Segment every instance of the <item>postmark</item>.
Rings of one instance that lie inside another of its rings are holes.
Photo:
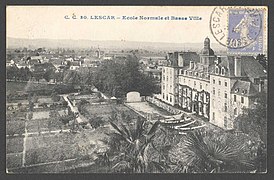
[[[216,7],[212,12],[210,19],[210,29],[212,34],[218,43],[219,42],[223,46],[227,47],[227,53],[235,54],[239,53],[241,54],[245,54],[264,53],[266,48],[265,43],[266,34],[265,29],[265,9],[261,8],[251,7]]]

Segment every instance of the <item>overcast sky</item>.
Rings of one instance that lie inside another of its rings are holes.
[[[174,7],[151,7],[131,7],[127,6],[113,7],[107,6],[103,7],[95,6],[15,6],[9,6],[7,9],[7,36],[17,38],[42,39],[76,39],[99,40],[118,40],[135,41],[158,42],[184,43],[189,42],[201,43],[207,35],[212,42],[216,42],[210,32],[209,25],[209,20],[213,7]],[[173,20],[165,21],[149,20],[151,21],[129,20],[123,20],[119,19],[113,20],[71,20],[73,19],[68,20],[64,18],[67,15],[71,16],[73,13],[79,18],[80,15],[92,16],[97,15],[107,15],[119,17],[124,16],[178,16],[182,17],[197,16],[202,17],[202,20],[192,21]]]

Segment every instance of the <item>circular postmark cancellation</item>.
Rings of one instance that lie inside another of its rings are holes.
[[[210,19],[210,29],[213,36],[216,40],[218,42],[222,45],[230,49],[241,49],[246,47],[250,45],[255,42],[258,37],[261,33],[262,29],[262,10],[257,8],[235,7],[215,7],[211,14]]]

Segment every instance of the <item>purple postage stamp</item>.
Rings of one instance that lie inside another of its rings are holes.
[[[265,26],[266,26],[266,8],[248,7],[215,7],[211,15],[210,22],[210,28],[211,32],[216,40],[223,46],[227,47],[227,53],[232,54],[248,54],[248,55],[261,53],[265,53],[267,48],[266,42],[267,34]]]

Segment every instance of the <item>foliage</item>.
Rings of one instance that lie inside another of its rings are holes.
[[[161,169],[161,164],[149,158],[149,150],[152,149],[152,142],[155,136],[155,133],[158,129],[160,123],[158,122],[154,123],[150,128],[146,128],[145,121],[138,118],[135,125],[128,125],[121,123],[118,125],[110,121],[111,126],[115,129],[115,132],[111,134],[110,139],[111,144],[108,144],[115,147],[110,147],[109,155],[112,155],[111,162],[113,171],[116,172],[141,173],[150,172],[154,169]]]
[[[101,117],[99,117],[95,115],[94,116],[89,118],[89,122],[92,127],[96,129],[97,128],[105,124],[105,121],[101,119],[103,118]]]
[[[174,152],[172,159],[177,165],[182,167],[182,171],[189,172],[243,172],[250,171],[255,169],[253,160],[248,156],[249,150],[245,142],[228,133],[223,133],[218,136],[214,136],[208,135],[204,136],[200,131],[195,131],[188,133],[184,140],[176,145],[176,147],[171,151]]]
[[[94,84],[100,91],[105,92],[112,96],[119,97],[124,97],[127,92],[134,91],[138,91],[142,95],[150,95],[155,92],[157,88],[156,83],[154,79],[144,74],[139,71],[139,62],[135,56],[128,56],[127,59],[122,62],[108,61],[98,68],[94,75]]]
[[[53,93],[51,95],[52,100],[55,102],[56,102],[60,101],[61,97],[57,95],[57,94],[54,90]]]
[[[55,79],[56,75],[55,76],[55,71],[52,69],[47,69],[43,75],[43,77],[48,83],[51,79]]]
[[[266,114],[267,116],[267,111],[266,94],[262,93],[257,97],[255,108],[249,108],[243,109],[243,113],[238,116],[235,120],[235,124],[238,129],[243,132],[253,137],[259,137],[266,145],[266,141],[267,137],[266,135],[267,129],[267,121]]]
[[[6,71],[7,77],[7,79],[18,81],[16,80],[27,81],[31,78],[32,74],[28,67],[23,68],[22,66],[20,69],[16,66],[10,66],[12,67],[7,67]]]
[[[267,69],[268,62],[266,56],[263,54],[258,54],[256,58],[257,61],[266,69]]]

